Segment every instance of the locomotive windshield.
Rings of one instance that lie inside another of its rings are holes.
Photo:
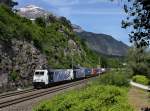
[[[35,75],[39,76],[43,76],[44,74],[44,72],[35,72]]]

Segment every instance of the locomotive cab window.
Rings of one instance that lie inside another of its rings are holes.
[[[44,72],[35,72],[35,75],[42,76],[44,75]]]

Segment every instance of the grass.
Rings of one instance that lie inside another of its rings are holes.
[[[132,78],[134,82],[136,82],[144,85],[148,85],[150,81],[146,76],[140,75],[135,75],[137,76],[133,76],[133,78]]]
[[[122,89],[118,87],[112,86],[104,86],[98,85],[96,86],[90,86],[86,88],[79,91],[76,90],[70,91],[66,93],[55,96],[52,100],[46,101],[42,103],[37,107],[33,110],[36,111],[133,111],[133,110],[127,102],[127,91],[126,89]]]

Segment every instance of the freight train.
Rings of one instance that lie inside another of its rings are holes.
[[[101,74],[107,70],[104,68],[91,68],[93,69],[87,68],[80,68],[78,69],[54,69],[46,70],[48,69],[44,70],[35,70],[33,78],[33,84],[34,88],[41,88],[51,85],[51,84],[63,82],[76,80],[85,78],[99,75],[100,74]]]

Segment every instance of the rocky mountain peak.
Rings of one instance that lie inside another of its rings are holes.
[[[80,25],[72,24],[73,30],[75,32],[80,33],[84,31],[82,28],[83,27],[78,26]]]
[[[38,10],[40,9],[41,10],[43,10],[43,9],[37,6],[33,5],[28,5],[22,8],[20,8],[20,10],[25,12],[26,11],[33,10],[31,11]]]
[[[19,9],[18,10],[18,14],[29,19],[33,19],[32,20],[38,17],[44,17],[45,15],[45,17],[52,14],[51,12],[46,11],[42,8],[35,5],[28,5]]]

